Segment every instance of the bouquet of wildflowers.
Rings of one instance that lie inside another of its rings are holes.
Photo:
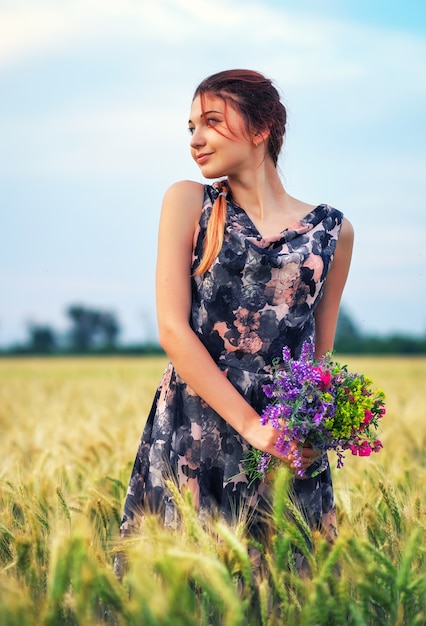
[[[384,393],[380,389],[374,392],[371,388],[372,380],[361,374],[348,372],[347,368],[334,361],[330,352],[318,360],[314,360],[314,345],[310,343],[303,343],[300,360],[292,359],[289,348],[283,347],[283,361],[276,361],[272,382],[264,386],[264,392],[271,401],[264,410],[260,418],[263,425],[269,423],[281,432],[275,447],[281,455],[286,456],[292,451],[297,477],[304,477],[305,473],[301,465],[301,454],[295,443],[300,447],[307,444],[323,453],[329,450],[335,450],[338,457],[337,468],[343,467],[344,452],[349,449],[353,455],[368,456],[373,452],[379,452],[383,446],[376,433],[380,418],[385,414]],[[254,478],[262,478],[278,459],[260,451],[251,450],[247,471]],[[309,473],[310,477],[317,474],[325,468],[325,463],[314,473]]]

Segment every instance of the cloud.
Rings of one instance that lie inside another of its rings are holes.
[[[129,0],[85,0],[58,3],[51,0],[40,0],[36,5],[30,0],[17,0],[1,11],[0,32],[0,64],[6,67],[16,62],[75,46],[77,41],[82,45],[95,47],[108,40],[119,39],[138,41],[142,45],[169,46],[179,43],[193,52],[193,64],[206,59],[206,52],[213,53],[222,61],[223,51],[227,57],[233,42],[247,54],[246,42],[255,49],[264,48],[261,63],[267,58],[271,67],[280,67],[279,75],[283,70],[281,60],[290,60],[289,81],[310,84],[326,80],[333,82],[365,76],[371,61],[378,60],[382,67],[386,65],[397,71],[403,67],[412,80],[416,74],[405,63],[407,56],[413,60],[417,57],[419,67],[424,57],[417,54],[425,50],[425,42],[421,39],[405,34],[327,17],[314,17],[265,3],[217,0],[213,12],[210,0]],[[356,44],[356,56],[344,54]],[[179,57],[179,48],[173,51]]]
[[[138,39],[142,37],[145,43],[151,42],[171,44],[186,41],[188,36],[194,32],[193,17],[203,18],[203,14],[195,4],[170,0],[162,0],[155,2],[148,0],[84,0],[58,2],[50,0],[41,0],[36,4],[30,0],[16,0],[0,8],[1,13],[0,28],[0,69],[10,68],[28,60],[56,53],[73,47],[78,43],[85,46],[96,46],[110,38]]]
[[[162,0],[158,2],[125,0],[87,1],[74,3],[39,2],[36,8],[28,2],[17,2],[0,20],[0,64],[31,63],[31,74],[49,73],[49,65],[57,62],[58,50],[81,48],[80,57],[75,59],[84,75],[85,66],[104,65],[103,71],[127,72],[126,66],[132,63],[133,83],[123,84],[121,94],[113,84],[102,99],[75,88],[70,103],[65,97],[52,112],[52,98],[62,88],[56,84],[47,85],[45,110],[31,111],[8,115],[5,133],[47,138],[47,155],[38,160],[38,167],[52,168],[52,172],[67,168],[69,172],[83,168],[125,168],[124,161],[108,160],[103,147],[105,143],[112,148],[126,145],[128,168],[140,156],[135,144],[142,135],[155,148],[155,129],[162,133],[177,132],[196,82],[210,71],[236,64],[256,67],[274,78],[283,91],[290,109],[290,127],[299,118],[314,130],[325,118],[335,131],[351,133],[354,128],[381,126],[393,121],[392,129],[400,126],[403,112],[420,113],[426,104],[426,81],[421,81],[426,42],[408,35],[326,18],[314,18],[256,3],[216,1],[213,17],[210,3],[200,0]],[[61,145],[66,147],[66,154],[58,154]],[[9,160],[4,165],[8,170],[14,162]],[[93,158],[97,148],[101,153],[98,159]],[[93,69],[92,83],[97,78]]]

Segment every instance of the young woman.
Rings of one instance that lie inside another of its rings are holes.
[[[210,186],[184,180],[170,187],[164,197],[159,230],[157,273],[157,303],[160,343],[171,358],[159,386],[139,446],[129,486],[121,531],[126,535],[145,510],[156,511],[167,525],[176,523],[176,510],[166,483],[172,478],[181,489],[188,488],[199,511],[220,514],[229,520],[244,509],[252,520],[266,505],[268,485],[262,482],[249,487],[242,463],[244,452],[251,446],[278,456],[275,447],[278,431],[260,424],[259,415],[267,401],[261,388],[270,379],[273,359],[281,356],[284,344],[298,357],[303,341],[314,341],[316,356],[332,349],[340,300],[350,264],[353,236],[351,225],[340,212],[324,203],[314,207],[288,195],[275,168],[285,133],[286,111],[272,82],[261,74],[246,70],[229,70],[210,76],[199,85],[192,101],[189,123],[191,154],[205,179],[219,179]],[[329,467],[314,478],[294,479],[294,491],[310,526],[320,528],[331,538],[336,530],[331,476]],[[314,467],[323,461],[311,447],[303,448],[303,467]],[[292,458],[282,459],[291,465]]]

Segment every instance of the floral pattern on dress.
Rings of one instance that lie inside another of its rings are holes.
[[[332,260],[342,223],[342,213],[326,204],[318,205],[303,219],[274,236],[263,237],[243,209],[233,202],[228,188],[227,213],[223,246],[212,266],[204,275],[192,277],[191,327],[219,367],[235,387],[260,414],[267,402],[262,388],[271,378],[274,358],[281,357],[283,345],[289,345],[293,357],[298,358],[303,342],[315,340],[314,316]],[[269,484],[256,482],[250,487],[242,463],[248,443],[188,386],[169,363],[159,384],[137,453],[127,493],[121,531],[126,535],[146,509],[153,510],[162,516],[165,524],[176,524],[177,514],[166,481],[172,479],[183,489],[189,489],[200,514],[218,512],[230,521],[244,509],[255,521],[268,506]],[[328,468],[315,478],[293,479],[293,492],[310,527],[322,529],[330,539],[336,534],[331,472]],[[213,203],[226,181],[205,186],[202,211],[193,249],[192,273],[200,261],[207,224]]]

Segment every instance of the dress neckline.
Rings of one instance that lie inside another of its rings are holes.
[[[248,225],[255,235],[257,240],[262,241],[274,241],[279,237],[283,237],[289,233],[297,232],[301,229],[305,229],[310,224],[311,224],[316,213],[326,205],[322,203],[315,206],[308,213],[298,220],[290,224],[285,228],[273,234],[263,235],[246,211],[246,210],[237,203],[232,196],[232,193],[226,179],[219,181],[213,185],[217,193],[224,192],[224,187],[226,190],[226,199],[233,207],[237,211],[243,214]]]
[[[312,220],[314,216],[324,205],[322,204],[316,206],[303,217],[290,224],[285,228],[273,234],[263,235],[245,210],[232,200],[232,204],[234,208],[243,213],[250,226],[250,229],[256,234],[257,238],[264,241],[275,240],[278,236],[282,237],[289,233],[296,232],[301,229],[305,229],[308,225],[312,224]]]

